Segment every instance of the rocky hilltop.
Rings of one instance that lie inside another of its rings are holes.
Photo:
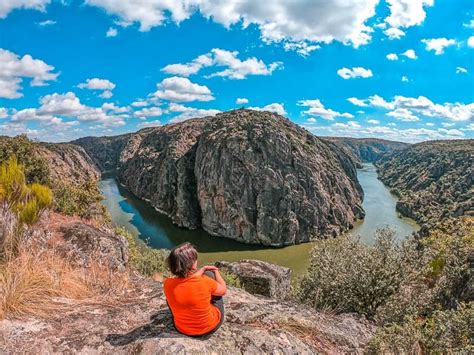
[[[372,163],[379,159],[383,154],[406,148],[409,144],[401,142],[387,140],[374,138],[361,138],[339,137],[326,137],[324,138],[336,144],[347,153],[351,157],[359,168],[363,162],[370,162]]]
[[[136,196],[150,201],[153,206],[170,217],[176,225],[192,229],[201,227],[212,235],[234,239],[242,242],[276,246],[301,243],[320,238],[333,237],[352,227],[357,218],[363,217],[364,213],[361,206],[362,190],[357,180],[355,165],[348,155],[334,143],[318,138],[281,116],[272,113],[241,109],[224,113],[209,118],[189,120],[181,123],[143,130],[131,135],[112,138],[90,138],[74,141],[85,148],[102,169],[112,167],[115,160],[119,181]]]
[[[404,215],[413,218],[422,224],[431,224],[449,217],[456,217],[464,215],[474,215],[474,173],[473,169],[474,163],[474,140],[431,141],[420,143],[384,156],[376,162],[380,179],[391,188],[400,198],[396,208]]]

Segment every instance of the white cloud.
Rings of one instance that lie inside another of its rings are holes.
[[[389,60],[393,61],[398,60],[398,55],[394,53],[389,53],[391,54],[386,55],[386,58]]]
[[[105,103],[101,106],[104,111],[111,111],[115,113],[122,113],[129,112],[130,110],[130,108],[126,106],[123,107],[117,106],[113,103]]]
[[[91,79],[87,79],[85,83],[82,83],[77,86],[82,89],[97,90],[113,90],[116,86],[115,84],[110,81],[106,79],[93,78]]]
[[[105,99],[109,99],[113,96],[113,92],[112,91],[116,86],[114,83],[106,79],[93,78],[91,79],[87,79],[85,83],[81,83],[77,86],[82,89],[95,90],[102,91],[102,93],[98,96]]]
[[[468,73],[468,70],[466,68],[460,67],[456,67],[456,74],[464,73]]]
[[[409,80],[407,76],[402,76],[401,81],[404,82],[409,82]]]
[[[285,42],[284,47],[285,51],[296,51],[296,53],[304,57],[307,57],[313,51],[317,50],[321,48],[319,45],[311,44],[310,44],[306,41],[301,41],[299,42]]]
[[[361,101],[371,106],[383,108],[389,110],[395,110],[388,114],[399,119],[411,120],[415,120],[415,116],[414,113],[428,117],[437,117],[447,119],[453,121],[466,121],[474,119],[474,103],[467,104],[459,103],[460,102],[439,104],[433,102],[426,97],[420,96],[416,98],[400,96],[395,96],[394,100],[390,102],[377,95],[373,95],[366,99]]]
[[[352,69],[346,68],[345,67],[338,70],[337,73],[340,76],[344,79],[359,78],[368,78],[373,76],[373,74],[371,70],[360,67],[353,67]]]
[[[86,0],[87,4],[100,7],[119,18],[127,23],[136,22],[140,23],[140,31],[148,31],[153,27],[163,25],[170,20],[179,23],[191,17],[193,13],[198,13],[207,18],[228,28],[234,25],[240,25],[245,28],[253,24],[260,30],[262,40],[266,42],[320,42],[329,43],[333,41],[337,41],[357,47],[370,42],[372,29],[366,25],[366,21],[375,15],[375,10],[378,0],[359,0],[329,1],[323,0],[301,1],[274,0],[270,2],[249,0],[233,1],[198,0],[177,0],[173,1],[159,0],[149,0],[138,3],[134,0]]]
[[[357,99],[359,98],[352,97],[350,98],[349,98],[346,100],[357,106],[359,106],[364,107],[369,105],[363,100]]]
[[[455,125],[455,123],[442,122],[441,125],[446,128],[449,127],[451,127]]]
[[[387,109],[394,109],[394,104],[389,102],[385,101],[385,99],[377,95],[372,95],[374,96],[370,96],[367,100],[372,106],[381,107]]]
[[[360,129],[362,126],[356,122],[354,121],[349,121],[346,123],[336,123],[332,124],[332,128],[333,127],[341,129]]]
[[[11,11],[15,9],[31,9],[40,11],[44,12],[46,7],[52,0],[2,0],[0,3],[0,19],[6,18]]]
[[[324,119],[329,120],[333,120],[337,117],[351,118],[355,117],[349,113],[341,113],[324,107],[323,103],[318,99],[313,100],[300,100],[298,103],[299,106],[304,106],[309,108],[305,111],[302,111],[303,114],[314,116],[318,116]]]
[[[405,36],[406,33],[398,28],[392,27],[387,29],[384,32],[384,34],[388,36],[391,40],[395,39],[399,39],[404,36]]]
[[[444,49],[448,47],[456,44],[456,42],[454,39],[440,38],[435,38],[431,39],[424,39],[420,41],[425,44],[427,52],[432,50],[434,51],[436,55],[440,55],[444,53]]]
[[[306,120],[306,121],[308,124],[312,124],[317,123],[317,120],[313,117],[311,117]]]
[[[158,90],[153,95],[158,98],[170,101],[180,102],[203,101],[209,101],[214,100],[212,93],[207,86],[200,85],[192,82],[186,78],[174,76],[165,79],[161,82],[157,84]]]
[[[387,113],[387,115],[395,118],[402,121],[419,121],[419,118],[413,114],[410,110],[403,108],[398,108],[393,111]]]
[[[250,101],[246,98],[237,98],[236,100],[236,104],[246,104]]]
[[[371,124],[380,124],[380,121],[378,120],[373,119],[369,119],[367,122]]]
[[[414,26],[419,25],[425,20],[426,15],[424,7],[428,7],[433,6],[435,0],[387,0],[388,6],[389,6],[390,14],[385,20],[391,27],[396,28],[406,28]]]
[[[138,101],[134,101],[131,105],[131,106],[136,107],[145,107],[149,105],[149,103],[145,100],[136,100]]]
[[[134,114],[135,116],[143,119],[149,117],[157,117],[162,115],[163,113],[162,109],[158,107],[151,107],[149,108],[145,108],[138,111],[135,111]]]
[[[472,19],[467,23],[463,24],[464,27],[470,28],[474,28],[474,19]]]
[[[416,52],[412,49],[408,49],[408,50],[401,54],[402,55],[410,59],[417,59],[417,57]]]
[[[221,71],[213,73],[207,76],[208,78],[217,76],[226,77],[230,79],[244,79],[248,76],[253,75],[270,75],[275,70],[282,67],[282,62],[274,62],[267,65],[263,61],[253,57],[243,60],[238,59],[238,51],[231,51],[215,48],[208,53],[199,56],[190,62],[185,64],[173,64],[165,66],[162,71],[168,74],[187,76],[198,73],[202,68],[215,66],[218,67],[224,67],[225,69]]]
[[[47,20],[39,22],[37,24],[42,27],[51,26],[56,24],[58,22],[51,20]]]
[[[0,48],[0,98],[5,98],[12,99],[22,97],[21,86],[22,78],[30,78],[32,79],[30,83],[31,86],[42,86],[47,85],[47,82],[56,80],[58,73],[53,73],[54,67],[38,59],[34,59],[29,55],[25,55],[21,57],[14,53]]]
[[[168,107],[168,112],[181,113],[168,121],[171,123],[175,123],[184,121],[193,118],[198,118],[203,117],[214,116],[222,111],[214,109],[200,109],[186,106],[179,104],[171,103]]]
[[[8,110],[6,108],[2,107],[0,107],[0,119],[3,119],[8,117]]]
[[[83,122],[98,122],[104,127],[113,127],[120,126],[125,124],[124,119],[130,116],[127,114],[118,112],[124,112],[122,108],[119,108],[112,104],[105,104],[101,107],[90,107],[82,104],[77,96],[72,91],[64,94],[60,94],[56,93],[44,96],[40,100],[40,106],[37,108],[28,108],[15,112],[12,116],[12,121],[16,122],[37,121],[44,124],[54,124],[59,122],[63,122],[63,118],[67,118],[77,120]]]
[[[113,96],[113,92],[109,90],[106,90],[102,92],[99,96],[100,97],[106,99],[111,98]]]
[[[434,129],[424,128],[420,128],[398,129],[394,123],[389,123],[388,126],[375,126],[363,127],[355,122],[351,124],[346,124],[336,123],[329,126],[317,126],[311,125],[305,126],[306,128],[317,135],[326,136],[332,136],[367,137],[381,138],[412,143],[428,140],[439,139],[458,139],[463,137],[464,133],[459,130]]]
[[[266,111],[273,112],[280,115],[285,116],[287,113],[284,107],[284,104],[278,103],[272,103],[261,107],[249,107],[249,109],[251,109],[261,111]]]
[[[118,32],[116,28],[110,27],[109,28],[106,33],[106,37],[116,37],[118,34]]]
[[[467,45],[472,48],[474,48],[474,36],[470,36],[467,41]]]
[[[427,122],[426,125],[426,126],[430,126],[431,127],[435,125],[435,124],[431,122]]]
[[[152,121],[146,121],[142,122],[137,125],[138,129],[139,128],[158,127],[162,125],[160,121],[159,120],[156,120]]]

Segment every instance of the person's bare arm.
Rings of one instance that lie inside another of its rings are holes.
[[[227,289],[225,281],[222,277],[217,267],[213,266],[206,266],[204,267],[205,271],[210,271],[214,272],[215,278],[217,283],[217,287],[215,292],[212,294],[215,296],[222,296],[226,294]]]

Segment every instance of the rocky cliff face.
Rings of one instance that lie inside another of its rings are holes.
[[[96,166],[103,172],[115,170],[118,164],[120,155],[124,147],[128,142],[131,135],[129,134],[124,134],[124,135],[105,137],[84,137],[71,142],[71,143],[82,147],[92,159]]]
[[[211,118],[190,120],[182,123],[144,130],[131,135],[121,151],[118,166],[118,178],[122,184],[138,197],[146,199],[156,208],[169,216],[177,225],[192,229],[201,227],[213,235],[234,239],[242,242],[278,246],[307,242],[313,239],[335,236],[350,228],[357,218],[363,217],[363,211],[361,207],[362,191],[357,181],[355,166],[345,153],[334,144],[317,138],[283,117],[271,113],[237,109]]]
[[[361,166],[361,163],[366,162],[374,162],[380,158],[383,154],[406,148],[410,145],[406,143],[373,138],[360,138],[338,137],[326,137],[324,138],[336,144],[349,155],[350,155],[357,166]]]
[[[396,207],[402,214],[413,218],[422,224],[431,224],[449,217],[455,217],[465,215],[474,215],[474,189],[473,185],[474,179],[474,140],[457,140],[453,141],[433,141],[416,144],[406,149],[394,152],[376,162],[380,179],[389,186],[401,197]]]
[[[61,144],[51,144],[41,143],[37,148],[37,154],[48,162],[50,178],[54,181],[62,181],[66,180],[77,185],[84,183],[91,180],[97,181],[100,176],[100,172],[96,165],[89,155],[86,153],[84,149],[76,145],[60,143]]]

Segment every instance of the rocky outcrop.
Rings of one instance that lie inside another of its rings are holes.
[[[432,225],[449,217],[458,217],[464,215],[474,215],[474,172],[472,168],[474,164],[474,140],[433,141],[420,143],[382,157],[376,164],[379,174],[379,178],[395,192],[400,198],[397,204],[397,210],[404,215],[414,218],[418,223]]]
[[[89,155],[85,151],[83,148],[76,145],[60,143],[55,144],[41,143],[37,148],[37,154],[48,162],[50,179],[53,181],[68,181],[77,185],[78,185],[92,181],[97,181],[100,177],[100,171]]]
[[[123,270],[127,264],[128,260],[128,241],[123,237],[116,234],[106,232],[90,225],[79,222],[67,224],[60,227],[59,231],[65,243],[58,246],[58,251],[62,253],[71,260],[75,262],[78,266],[85,267],[89,267],[90,260],[99,260],[113,269]]]
[[[225,308],[225,321],[221,328],[211,336],[204,338],[193,338],[177,333],[173,327],[171,315],[166,305],[161,284],[146,280],[140,282],[135,292],[128,295],[129,300],[120,302],[108,307],[99,303],[85,302],[65,305],[61,314],[48,320],[11,321],[7,320],[0,322],[0,347],[3,353],[42,354],[168,354],[184,353],[215,354],[225,353],[232,354],[251,354],[270,353],[299,354],[322,353],[362,353],[366,345],[375,332],[375,327],[369,322],[355,315],[345,314],[338,315],[321,313],[297,304],[281,302],[263,297],[255,296],[238,289],[230,289],[224,298]]]
[[[291,290],[291,269],[266,262],[258,260],[241,260],[237,262],[228,262],[224,261],[216,262],[214,266],[236,275],[240,282],[242,288],[248,292],[255,295],[261,295],[276,299],[284,300],[289,298]]]
[[[176,225],[192,229],[201,227],[213,235],[234,239],[246,243],[280,246],[305,242],[319,238],[333,237],[352,227],[356,219],[364,215],[361,205],[362,191],[357,179],[355,166],[345,153],[333,144],[318,138],[286,119],[273,113],[248,110],[237,110],[220,114],[213,118],[199,119],[140,131],[128,138],[128,143],[122,150],[119,161],[118,176],[120,182],[136,196],[148,200],[155,208],[169,216]]]
[[[380,158],[383,154],[406,148],[409,144],[401,142],[387,140],[374,138],[361,138],[339,137],[326,137],[324,138],[336,144],[350,156],[358,167],[361,167],[361,163],[368,162],[372,163]]]

